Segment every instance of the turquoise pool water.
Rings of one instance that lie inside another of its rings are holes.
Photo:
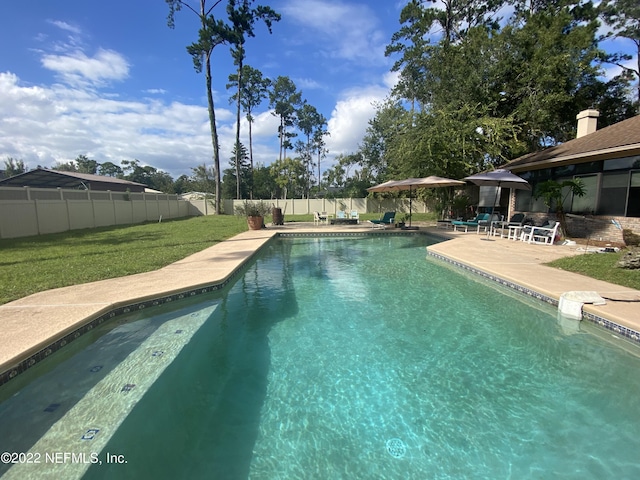
[[[573,478],[577,479],[640,478],[640,456],[640,359],[589,333],[568,333],[558,321],[555,309],[425,258],[426,236],[355,239],[284,239],[270,243],[223,298],[203,297],[201,305],[189,305],[151,319],[143,318],[115,327],[97,341],[0,405],[0,419],[14,419],[0,424],[0,451],[13,451],[12,439],[19,438],[22,451],[53,449],[93,453],[101,463],[49,465],[62,478],[84,478],[347,479]],[[6,478],[42,478],[43,464],[8,471]],[[19,416],[48,417],[43,411],[58,403],[56,418],[25,427]],[[106,463],[106,451],[115,456],[126,463]],[[99,372],[86,373],[97,364],[105,365]]]

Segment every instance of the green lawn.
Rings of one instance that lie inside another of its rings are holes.
[[[80,230],[39,236],[0,240],[0,305],[37,292],[60,287],[155,270],[247,230],[246,218],[234,216],[205,216],[154,223]]]
[[[618,268],[616,264],[624,252],[622,251],[617,253],[591,253],[569,257],[559,259],[548,264],[549,266],[572,272],[578,273],[607,282],[640,290],[640,270],[633,270]]]

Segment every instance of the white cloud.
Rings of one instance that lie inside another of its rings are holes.
[[[261,163],[265,165],[269,165],[278,158],[278,141],[277,136],[279,121],[277,117],[272,114],[272,110],[254,114],[254,120],[252,124],[252,137],[254,164]],[[221,169],[229,168],[229,160],[232,156],[233,146],[235,144],[236,126],[234,116],[232,121],[218,127],[218,131],[221,148]],[[241,119],[241,136],[240,141],[249,152],[249,126],[244,113]]]
[[[15,73],[0,73],[0,104],[6,107],[0,120],[0,158],[12,157],[23,160],[30,169],[39,165],[49,167],[58,162],[65,163],[83,154],[101,163],[109,161],[119,165],[122,160],[138,159],[143,165],[149,165],[169,173],[174,179],[183,174],[191,175],[191,169],[197,165],[212,164],[212,148],[207,107],[199,105],[190,105],[177,102],[168,103],[149,98],[133,101],[126,101],[109,98],[96,91],[71,88],[60,84],[52,86],[23,86]],[[273,146],[277,133],[278,120],[268,111],[256,114],[253,126],[254,161],[269,164],[278,156]],[[235,111],[216,107],[220,153],[221,170],[227,168],[235,140]],[[241,130],[243,143],[248,147],[248,125],[243,114]]]
[[[58,31],[52,36],[42,32],[36,35],[36,40],[40,42],[43,46],[43,50],[65,54],[78,50],[82,51],[85,47],[84,40],[85,36],[81,28],[64,21],[56,20],[47,20],[47,22],[62,31],[65,35],[61,38]]]
[[[328,122],[328,130],[331,135],[326,137],[327,146],[332,156],[351,153],[355,152],[368,127],[369,120],[374,117],[377,103],[382,101],[389,93],[388,79],[385,75],[385,84],[356,88],[343,92],[334,109]]]
[[[59,85],[49,87],[21,85],[19,78],[13,73],[0,73],[0,104],[7,106],[0,121],[0,158],[12,157],[24,160],[29,167],[50,166],[57,162],[66,162],[74,159],[80,154],[85,154],[101,163],[107,160],[119,165],[122,159],[138,159],[141,163],[169,172],[174,178],[184,173],[190,174],[193,166],[204,163],[211,164],[212,151],[206,107],[174,102],[170,104],[152,100],[126,102],[105,98],[94,92],[74,89]]]
[[[279,120],[273,113],[273,110],[258,113],[253,115],[254,119],[252,126],[252,138],[257,138],[262,137],[266,138],[271,137],[276,137],[278,132]],[[241,126],[241,131],[248,131],[248,125],[245,120],[245,124]]]
[[[299,89],[303,91],[308,90],[322,89],[324,87],[320,83],[313,79],[307,78],[297,78],[293,81]]]
[[[48,20],[49,23],[61,29],[76,35],[78,35],[82,34],[82,30],[78,27],[70,24],[66,22],[57,20]]]
[[[374,13],[368,5],[347,3],[337,1],[331,2],[319,0],[290,0],[283,8],[283,14],[301,24],[303,29],[313,31],[318,35],[308,35],[300,36],[298,40],[307,39],[315,43],[325,56],[357,62],[363,64],[381,64],[385,62],[384,50],[388,37],[380,28],[379,21]]]
[[[121,54],[111,50],[99,49],[93,57],[89,57],[83,52],[79,50],[61,55],[47,54],[43,55],[41,62],[44,67],[57,73],[62,80],[69,85],[80,86],[92,85],[101,86],[112,80],[123,80],[129,76],[129,64]]]

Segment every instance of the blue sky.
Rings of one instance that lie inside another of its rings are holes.
[[[204,163],[211,166],[211,143],[207,117],[204,76],[196,73],[185,47],[196,39],[198,18],[186,9],[177,13],[175,30],[166,26],[167,6],[163,0],[113,0],[105,1],[69,0],[5,1],[0,39],[0,162],[9,157],[24,160],[29,168],[67,162],[82,154],[101,163],[136,159],[174,176],[191,173],[191,168]],[[384,49],[397,29],[402,0],[334,1],[306,0],[267,0],[255,3],[269,5],[283,16],[270,35],[263,25],[257,26],[256,37],[247,40],[247,63],[272,79],[280,75],[291,77],[306,100],[329,120],[328,155],[324,167],[330,166],[336,155],[354,153],[375,110],[374,104],[383,100],[396,80],[390,70],[392,60],[384,56]],[[225,84],[234,70],[227,46],[217,47],[213,57],[214,95],[221,148],[222,168],[226,168],[234,141],[235,115]],[[278,156],[277,123],[266,102],[256,111],[253,132],[255,161],[270,164]],[[243,127],[243,143],[248,144],[246,123]]]

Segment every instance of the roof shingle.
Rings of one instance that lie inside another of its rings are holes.
[[[591,161],[609,156],[614,152],[618,153],[617,158],[620,152],[628,152],[628,156],[640,153],[640,114],[579,138],[574,139],[559,145],[525,155],[509,162],[501,168],[512,170],[525,170],[525,166],[529,169],[536,169],[567,163],[577,163]]]

